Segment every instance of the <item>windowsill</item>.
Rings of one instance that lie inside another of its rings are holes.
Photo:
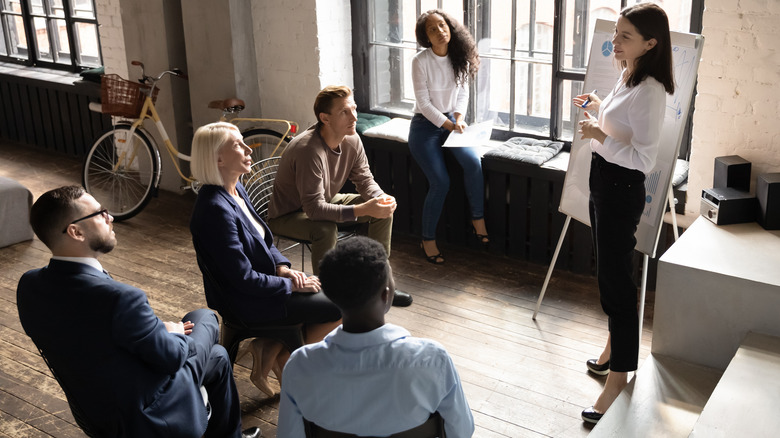
[[[73,85],[74,81],[81,79],[81,76],[77,73],[51,69],[41,67],[23,66],[16,64],[4,62],[0,62],[0,74],[4,74],[21,78],[25,78],[66,85]]]

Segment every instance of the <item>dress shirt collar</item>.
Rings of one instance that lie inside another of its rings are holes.
[[[341,346],[348,349],[361,349],[372,346],[384,344],[400,339],[411,336],[407,330],[399,326],[388,323],[380,327],[371,331],[363,333],[350,333],[343,330],[343,325],[340,325],[324,338],[325,343],[330,343]]]
[[[101,273],[105,272],[102,266],[96,258],[88,257],[75,257],[54,256],[50,259],[71,262],[79,263],[87,265],[92,267],[96,269]]]

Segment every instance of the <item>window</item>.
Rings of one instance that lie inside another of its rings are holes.
[[[94,0],[0,0],[2,2],[0,12],[0,25],[3,37],[0,43],[0,59],[23,64],[73,70],[101,66],[101,60]]]
[[[476,80],[472,81],[469,122],[494,119],[496,128],[544,138],[571,140],[573,136],[571,101],[573,95],[581,94],[595,21],[600,18],[616,21],[620,10],[628,4],[639,3],[633,0],[352,0],[356,98],[360,107],[392,115],[410,115],[415,103],[411,77],[411,60],[418,50],[414,30],[417,17],[426,10],[440,8],[455,16],[470,29],[476,40],[481,60],[481,66]],[[703,0],[657,0],[667,13],[673,31],[700,31]]]

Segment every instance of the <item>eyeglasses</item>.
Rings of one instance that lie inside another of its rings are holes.
[[[107,209],[103,209],[88,215],[75,220],[69,223],[62,232],[63,234],[66,233],[67,229],[71,224],[75,224],[79,222],[96,216],[101,215],[106,219],[110,216]]]

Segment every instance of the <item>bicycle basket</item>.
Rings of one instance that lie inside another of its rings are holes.
[[[144,103],[144,95],[141,90],[144,89],[148,90],[150,86],[126,80],[115,74],[103,74],[101,82],[101,96],[102,112],[114,116],[118,116],[132,118],[137,118],[139,115]],[[154,103],[160,88],[155,88],[152,98]]]

